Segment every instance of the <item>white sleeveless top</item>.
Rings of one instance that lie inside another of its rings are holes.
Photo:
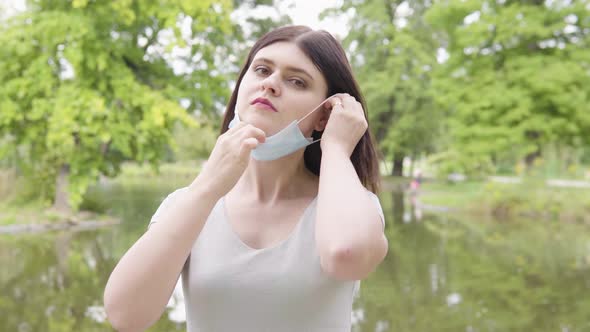
[[[187,317],[187,327],[189,332],[345,332],[351,331],[351,313],[354,294],[360,285],[360,281],[339,281],[329,277],[322,272],[315,244],[315,218],[317,198],[306,208],[301,218],[289,237],[277,245],[261,249],[254,249],[246,245],[233,230],[226,216],[225,198],[221,198],[215,205],[194,245],[182,271],[182,281]],[[155,223],[162,211],[173,206],[174,196],[186,188],[182,188],[169,195],[162,203],[150,221]],[[367,191],[379,205],[379,213],[383,215],[378,199],[374,194]]]

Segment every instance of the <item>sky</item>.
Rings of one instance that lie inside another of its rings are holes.
[[[0,0],[0,18],[4,18],[14,14],[16,12],[24,9],[24,6],[25,0]]]
[[[291,1],[282,1],[285,7],[285,11],[291,18],[294,24],[301,25],[307,25],[314,29],[323,29],[341,38],[344,38],[348,32],[347,23],[348,19],[344,16],[342,17],[325,19],[321,21],[319,19],[319,14],[324,10],[328,8],[339,7],[343,1],[337,0],[293,0]],[[288,7],[289,3],[291,3],[292,7]]]

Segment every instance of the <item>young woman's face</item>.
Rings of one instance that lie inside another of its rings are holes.
[[[240,119],[261,129],[269,136],[273,135],[288,125],[294,120],[299,120],[309,113],[327,97],[328,88],[324,77],[311,61],[296,44],[289,42],[277,42],[261,49],[257,53],[243,78],[239,87],[235,111],[239,113]],[[318,110],[301,122],[299,126],[306,137],[310,137],[313,130],[322,130],[322,110]]]

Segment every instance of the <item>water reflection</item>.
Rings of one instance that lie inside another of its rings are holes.
[[[493,221],[466,219],[446,214],[433,215],[420,209],[419,197],[410,197],[401,192],[391,192],[380,195],[387,221],[386,233],[390,242],[390,253],[380,268],[365,281],[355,302],[353,315],[354,331],[590,331],[587,315],[590,310],[590,240],[587,226],[557,222],[519,221]],[[95,191],[91,204],[102,206],[124,219],[123,224],[99,230],[11,236],[0,236],[0,283],[2,290],[0,301],[0,331],[112,331],[104,319],[102,292],[110,272],[120,257],[145,229],[147,221],[159,203],[173,187],[111,186]],[[182,293],[179,287],[171,298],[167,313],[150,331],[180,331],[185,329]]]
[[[397,190],[390,193],[392,198],[392,203],[391,216],[393,216],[392,222],[400,222],[404,223],[419,222],[423,219],[423,206],[421,201],[419,192],[415,190],[407,192],[401,190]]]

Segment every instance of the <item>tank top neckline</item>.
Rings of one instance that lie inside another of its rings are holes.
[[[229,220],[226,208],[226,198],[224,195],[221,200],[221,205],[223,224],[228,230],[232,237],[238,242],[240,246],[249,251],[256,252],[262,252],[271,251],[282,247],[292,240],[292,239],[299,232],[301,227],[305,220],[305,218],[311,208],[317,200],[317,196],[307,205],[295,226],[286,238],[275,244],[261,248],[256,249],[246,244],[234,230]]]

